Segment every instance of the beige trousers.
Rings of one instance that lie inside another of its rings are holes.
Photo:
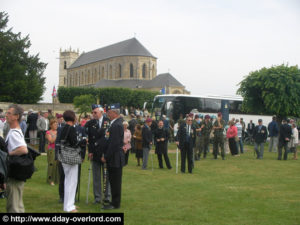
[[[12,178],[8,178],[7,185],[6,189],[7,199],[6,209],[8,213],[24,213],[25,211],[24,205],[23,202],[23,195],[24,183],[23,181],[19,181]]]

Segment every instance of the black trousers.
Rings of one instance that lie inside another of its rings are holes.
[[[125,165],[129,164],[128,163],[129,155],[129,153],[131,150],[132,149],[128,150],[125,154]]]
[[[45,137],[46,131],[39,131],[39,151],[40,153],[44,153],[45,151],[45,144],[46,142]]]
[[[229,148],[232,155],[237,155],[238,153],[237,147],[236,143],[235,138],[229,138],[228,140],[229,144]]]
[[[59,181],[59,195],[60,199],[64,199],[64,182],[65,176],[63,168],[62,163],[58,161],[58,166],[59,178],[60,176]]]
[[[161,154],[157,154],[159,165],[160,168],[163,168],[163,164],[162,155],[164,158],[165,162],[168,169],[171,169],[172,168],[170,162],[167,152]]]
[[[193,147],[191,143],[185,141],[183,149],[181,149],[181,172],[185,173],[186,158],[187,158],[188,164],[188,169],[189,173],[192,173],[193,163]]]
[[[111,193],[112,199],[111,203],[115,208],[119,208],[120,207],[121,197],[121,193],[122,175],[122,167],[118,168],[114,167],[109,167],[108,165],[109,180],[111,188]]]

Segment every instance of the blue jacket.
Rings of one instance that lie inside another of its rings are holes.
[[[278,125],[276,121],[273,121],[269,123],[268,128],[269,136],[272,137],[277,137],[279,133],[279,129]]]

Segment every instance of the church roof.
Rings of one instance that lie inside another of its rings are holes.
[[[134,38],[127,40],[114,44],[85,53],[81,54],[78,58],[69,68],[75,68],[84,65],[107,59],[120,56],[144,56],[156,58],[135,38]]]
[[[161,74],[156,76],[154,79],[150,80],[136,80],[132,79],[124,80],[106,80],[106,79],[98,81],[95,85],[95,87],[101,88],[108,87],[115,87],[136,88],[143,88],[147,89],[152,88],[176,87],[184,87],[181,83],[174,78],[170,73],[164,73],[166,74]]]
[[[163,73],[165,74],[160,74],[158,75],[147,84],[146,83],[145,88],[160,87],[160,88],[167,87],[185,87],[182,84],[169,73]]]

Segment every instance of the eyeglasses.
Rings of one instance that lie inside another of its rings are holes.
[[[191,120],[186,120],[189,121],[193,121]]]
[[[92,114],[97,114],[97,112],[96,111],[92,111]]]

